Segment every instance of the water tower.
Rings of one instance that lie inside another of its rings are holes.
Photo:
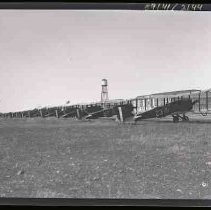
[[[108,84],[107,79],[102,79],[102,84],[101,99],[101,103],[104,103],[108,101],[109,100],[108,95],[108,88],[107,90]]]

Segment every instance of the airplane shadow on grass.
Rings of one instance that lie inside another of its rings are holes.
[[[169,123],[174,124],[178,124],[182,123],[189,124],[211,124],[211,120],[207,121],[209,120],[191,120],[190,118],[190,121],[182,121],[175,123],[169,120],[161,120],[163,121],[156,120],[150,119],[152,120],[144,120],[134,123],[130,123],[133,125],[140,125],[145,124],[149,122],[150,123],[166,124],[168,123],[169,125]]]

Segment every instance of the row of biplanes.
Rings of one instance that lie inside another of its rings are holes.
[[[131,121],[135,122],[146,119],[153,118],[162,118],[168,116],[172,116],[173,122],[185,121],[189,121],[189,118],[186,114],[190,112],[202,114],[203,116],[211,113],[211,94],[210,90],[205,91],[195,90],[187,90],[183,91],[176,91],[165,93],[159,94],[155,94],[144,96],[136,97],[135,99],[119,101],[118,103],[112,103],[110,102],[90,104],[80,105],[64,106],[45,108],[35,108],[35,109],[17,112],[1,113],[1,117],[17,118],[34,117],[40,117],[75,118],[80,120],[84,119],[89,120],[101,118],[108,118],[113,119],[120,122]]]

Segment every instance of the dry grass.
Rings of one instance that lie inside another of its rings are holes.
[[[1,157],[0,166],[0,196],[5,197],[60,197],[83,198],[192,198],[210,198],[211,193],[210,182],[210,176],[211,158],[210,154],[211,132],[211,124],[183,123],[174,124],[170,122],[140,122],[139,125],[131,125],[127,124],[119,125],[114,122],[86,122],[74,121],[70,119],[47,119],[0,119],[0,159]]]

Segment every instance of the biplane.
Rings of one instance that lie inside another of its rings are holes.
[[[185,90],[181,91],[177,91],[169,92],[158,94],[154,94],[144,97],[140,97],[135,100],[136,105],[136,113],[134,117],[134,122],[140,121],[145,119],[156,118],[162,118],[168,116],[172,116],[174,122],[185,121],[189,121],[189,117],[186,115],[187,113],[196,114],[200,114],[205,116],[211,113],[211,94],[210,90],[200,91],[202,90]]]
[[[180,119],[183,121],[189,121],[189,118],[185,114],[193,109],[193,105],[199,101],[197,100],[193,101],[190,99],[179,99],[181,100],[174,101],[164,105],[164,106],[157,107],[148,111],[142,113],[135,116],[134,117],[134,121],[136,122],[144,119],[155,118],[161,118],[170,115],[173,117],[173,122],[179,122],[179,118]]]
[[[87,113],[86,117],[85,115],[85,119],[90,119],[88,120],[102,118],[107,118],[114,119],[118,121],[123,121],[129,117],[131,117],[134,115],[132,114],[133,106],[130,104],[118,104],[120,105],[116,105],[109,107],[105,107],[98,111],[90,113]]]

